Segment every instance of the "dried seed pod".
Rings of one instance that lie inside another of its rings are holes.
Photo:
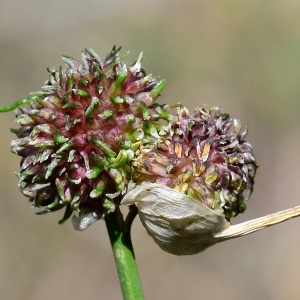
[[[199,201],[192,198],[180,192],[178,192],[164,185],[148,183],[138,186],[125,195],[121,203],[127,205],[135,204],[137,206],[140,218],[148,233],[163,250],[169,253],[177,255],[189,255],[198,253],[215,244],[226,240],[243,236],[290,219],[300,215],[300,206],[280,212],[269,215],[236,225],[231,225],[226,219],[224,215],[215,211]]]

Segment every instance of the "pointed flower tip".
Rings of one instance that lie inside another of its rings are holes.
[[[166,85],[166,80],[164,79],[162,79],[151,92],[151,96],[155,98],[159,96],[159,95]]]

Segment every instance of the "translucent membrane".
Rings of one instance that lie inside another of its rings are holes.
[[[160,184],[142,184],[125,195],[121,203],[127,205],[135,204],[137,206],[140,218],[148,233],[154,240],[164,251],[177,255],[189,255],[198,253],[215,244],[226,240],[240,237],[296,217],[300,216],[300,206],[235,225],[231,225],[225,218],[223,214],[216,212],[197,200],[193,199],[182,193],[175,191],[168,187]]]

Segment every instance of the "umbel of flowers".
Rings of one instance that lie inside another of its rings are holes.
[[[159,81],[146,73],[141,67],[142,53],[134,64],[128,66],[122,62],[125,56],[120,56],[119,48],[113,48],[104,61],[91,49],[82,51],[82,63],[68,56],[61,57],[67,63],[67,68],[48,68],[49,79],[39,92],[31,93],[28,98],[18,101],[8,109],[16,107],[16,122],[20,124],[20,128],[11,130],[18,136],[11,144],[11,150],[22,157],[20,171],[17,175],[19,179],[19,187],[23,194],[29,198],[33,206],[41,209],[41,214],[66,207],[62,222],[69,218],[73,211],[78,211],[81,219],[87,216],[91,216],[85,221],[79,222],[78,229],[83,229],[114,209],[119,204],[121,197],[127,190],[128,184],[132,175],[130,165],[137,149],[144,143],[154,143],[159,136],[158,132],[164,129],[163,120],[169,121],[170,117],[165,105],[159,105],[155,103],[165,85],[164,79]]]
[[[155,144],[141,145],[132,163],[135,169],[133,173],[137,187],[127,193],[123,199],[121,204],[136,205],[142,222],[149,234],[162,249],[172,254],[181,255],[195,254],[202,251],[216,243],[232,237],[232,233],[223,235],[224,231],[230,228],[229,218],[245,211],[246,207],[245,202],[253,191],[254,178],[257,167],[252,151],[252,146],[244,139],[247,131],[241,132],[240,120],[232,119],[226,114],[222,114],[219,108],[206,109],[202,107],[196,108],[195,115],[191,115],[185,107],[179,106],[178,114],[161,133]]]
[[[141,182],[158,183],[169,187],[176,191],[183,193],[203,203],[210,208],[225,215],[227,220],[245,210],[246,202],[253,190],[254,178],[257,166],[250,143],[245,140],[246,130],[241,133],[241,124],[239,120],[230,118],[228,114],[221,113],[218,107],[207,109],[199,106],[195,111],[195,116],[191,115],[185,107],[179,105],[177,117],[169,123],[168,127],[160,132],[160,136],[154,144],[141,145],[139,152],[133,162],[135,169],[133,175],[138,186]]]

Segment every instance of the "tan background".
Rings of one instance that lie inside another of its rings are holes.
[[[60,55],[65,54],[80,58],[79,48],[91,47],[104,58],[114,44],[123,45],[123,51],[132,50],[127,60],[132,63],[143,50],[145,55],[144,68],[148,72],[166,79],[167,83],[161,102],[174,103],[180,101],[191,109],[200,104],[224,106],[224,110],[251,127],[248,138],[254,146],[259,168],[254,193],[249,202],[247,212],[234,219],[236,223],[300,204],[299,186],[300,106],[300,2],[295,0],[235,1],[163,1],[159,0],[93,1],[66,0],[62,1],[14,1],[2,0],[0,6],[0,105],[7,105],[33,91],[38,90],[47,78],[46,67],[61,65]],[[110,246],[103,221],[98,222],[84,232],[75,232],[69,222],[61,226],[57,224],[63,211],[45,216],[36,216],[28,201],[19,192],[14,171],[18,170],[19,158],[9,152],[10,141],[15,136],[8,131],[13,125],[14,113],[0,115],[1,128],[0,185],[0,298],[5,300],[24,299],[36,300],[45,299],[122,299]],[[198,255],[187,257],[178,257],[167,254],[159,249],[136,218],[133,228],[133,240],[146,300],[213,299],[299,299],[300,257],[300,218],[249,236],[217,245]]]

